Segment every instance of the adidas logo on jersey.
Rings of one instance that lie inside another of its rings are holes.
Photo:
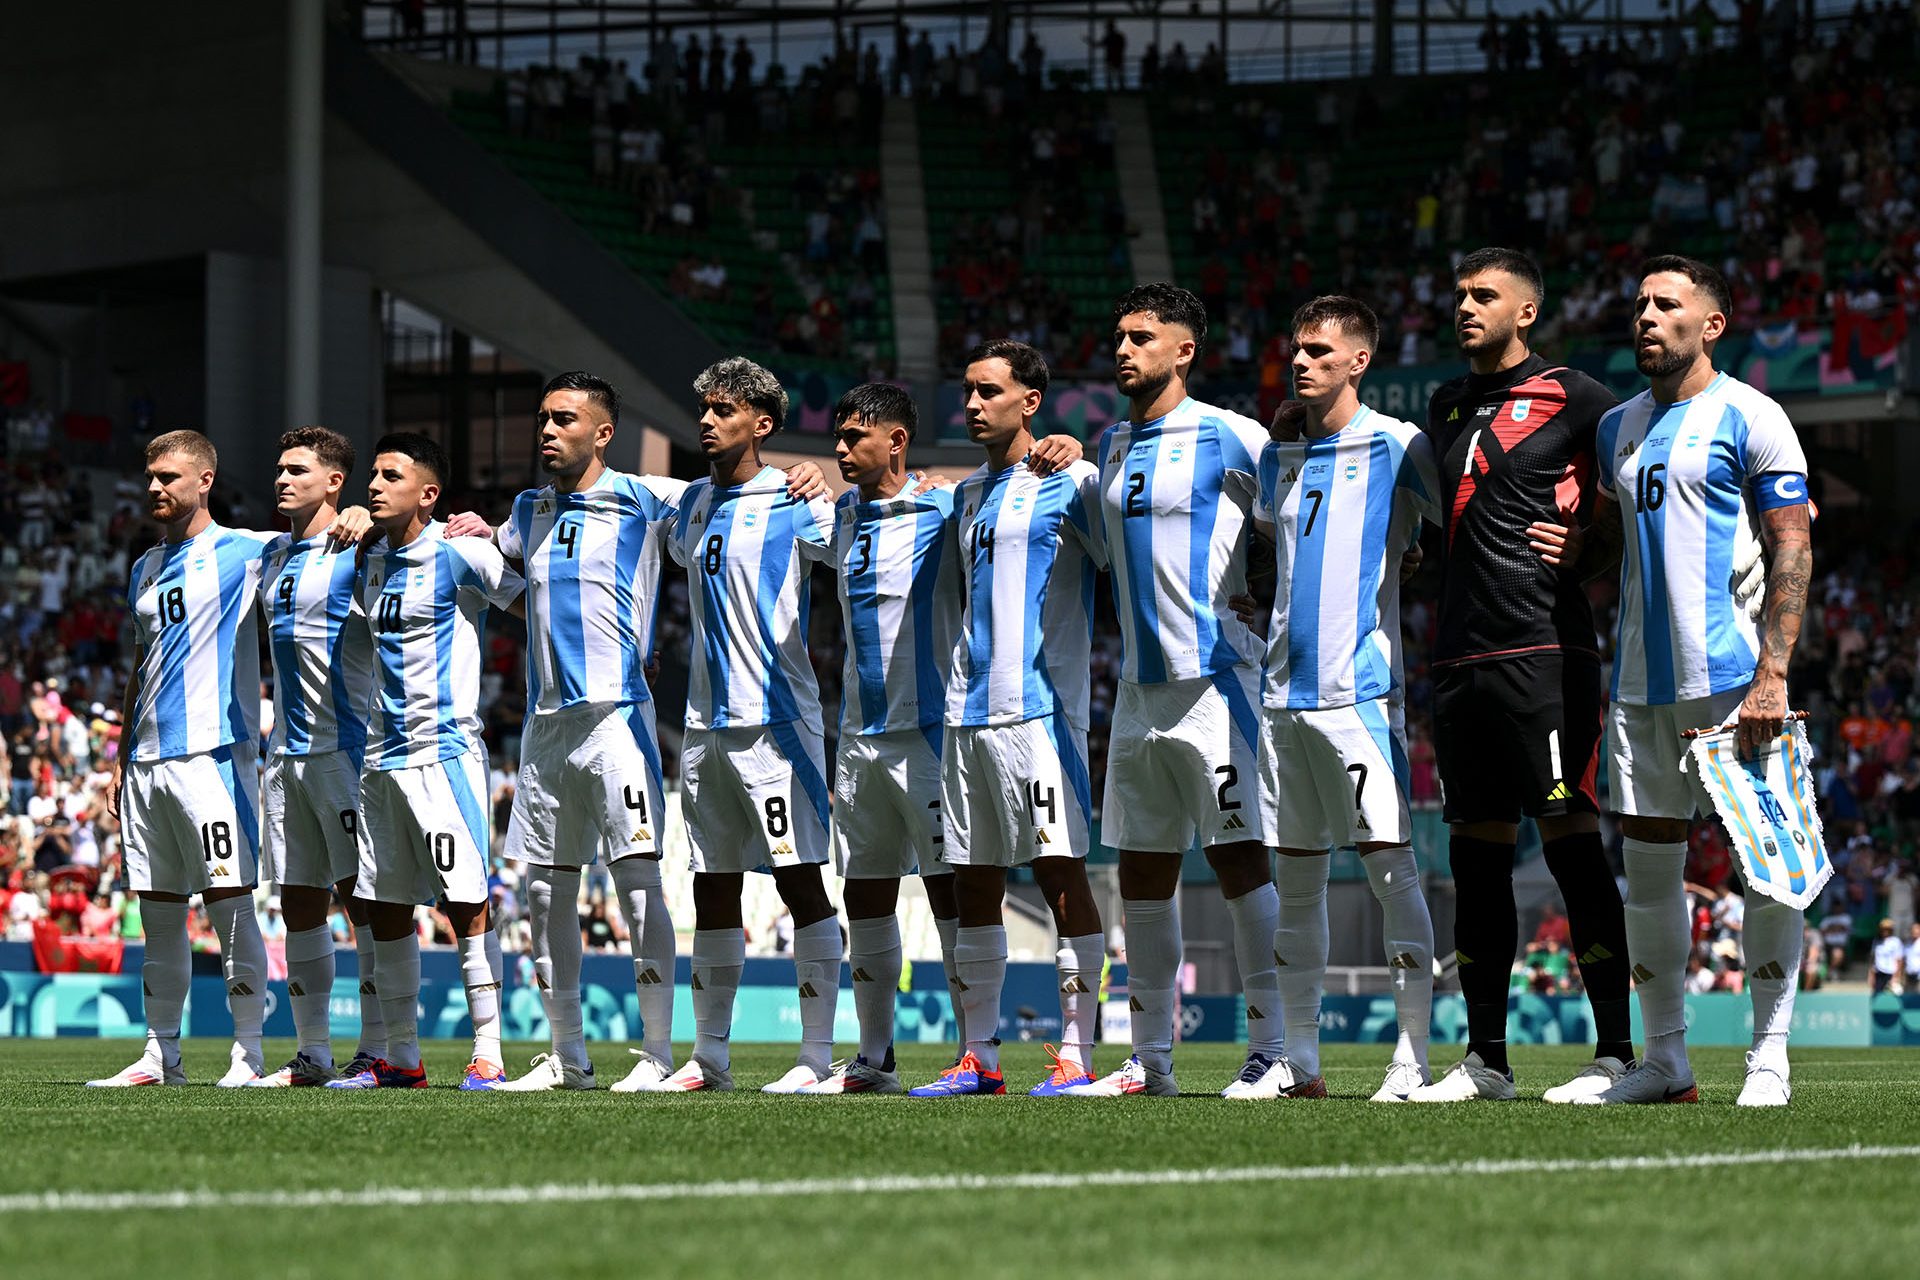
[[[636,975],[636,981],[639,986],[662,985],[662,978],[656,969],[650,967]]]
[[[1564,780],[1559,780],[1547,796],[1547,801],[1563,801],[1571,798],[1571,792]]]
[[[1459,410],[1456,405],[1450,412],[1446,421],[1453,422],[1459,420]]]
[[[1636,983],[1644,984],[1652,980],[1657,975],[1643,963],[1633,965],[1632,976]]]
[[[1060,990],[1062,994],[1087,994],[1090,990],[1084,979],[1076,975],[1062,984]]]

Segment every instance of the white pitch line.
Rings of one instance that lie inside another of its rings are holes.
[[[251,1208],[276,1209],[355,1208],[658,1201],[971,1191],[1066,1190],[1107,1187],[1200,1186],[1257,1183],[1303,1183],[1555,1173],[1638,1172],[1913,1158],[1920,1157],[1920,1146],[1856,1146],[1558,1160],[1522,1159],[1368,1165],[1257,1166],[1176,1170],[1126,1170],[1046,1173],[960,1174],[771,1181],[755,1179],[697,1182],[611,1184],[597,1183],[455,1188],[403,1186],[238,1192],[207,1189],[170,1192],[54,1192],[0,1196],[0,1213],[53,1213]]]

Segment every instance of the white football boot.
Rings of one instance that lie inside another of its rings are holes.
[[[1407,1102],[1414,1090],[1431,1086],[1431,1072],[1422,1064],[1410,1062],[1394,1061],[1389,1065],[1381,1087],[1369,1098],[1371,1102],[1392,1103]]]
[[[264,1076],[264,1062],[258,1052],[236,1042],[232,1047],[229,1070],[216,1082],[217,1087],[232,1088],[247,1086]]]
[[[644,1050],[630,1048],[629,1053],[638,1059],[626,1077],[610,1086],[610,1093],[630,1093],[646,1091],[663,1082],[674,1073],[670,1063]]]
[[[1507,1074],[1488,1068],[1477,1053],[1468,1053],[1463,1059],[1437,1081],[1411,1090],[1406,1096],[1405,1101],[1419,1103],[1436,1103],[1480,1100],[1501,1101],[1514,1100],[1517,1096],[1512,1080]]]
[[[164,1049],[156,1037],[149,1035],[144,1052],[139,1059],[113,1075],[88,1081],[87,1087],[114,1088],[187,1084],[187,1078],[175,1044],[172,1065],[166,1065]]]
[[[245,1082],[247,1087],[283,1088],[288,1087],[317,1087],[326,1085],[339,1076],[332,1067],[324,1065],[307,1056],[304,1052],[298,1052],[286,1064],[274,1071]]]
[[[1274,1058],[1261,1054],[1250,1054],[1238,1077],[1222,1091],[1221,1097],[1242,1100],[1268,1100],[1292,1098],[1325,1098],[1326,1090],[1323,1076],[1307,1076],[1284,1053]]]
[[[903,1082],[897,1072],[885,1070],[870,1063],[863,1057],[857,1056],[852,1060],[836,1064],[827,1077],[812,1085],[803,1086],[797,1092],[811,1096],[853,1094],[899,1094],[904,1092]]]
[[[1570,1080],[1544,1091],[1541,1101],[1552,1104],[1569,1104],[1579,1102],[1584,1096],[1604,1093],[1620,1081],[1636,1064],[1630,1060],[1625,1062],[1615,1057],[1607,1056],[1594,1059]]]
[[[735,1089],[730,1070],[708,1066],[695,1057],[690,1057],[680,1068],[656,1084],[643,1086],[641,1091],[670,1093],[699,1091],[726,1092]]]
[[[761,1092],[769,1094],[789,1095],[801,1093],[811,1086],[823,1083],[831,1077],[831,1068],[823,1073],[806,1064],[802,1063],[794,1066],[779,1078],[761,1087]]]
[[[1744,1084],[1735,1104],[1744,1107],[1785,1107],[1790,1103],[1791,1091],[1786,1064],[1759,1061],[1753,1052],[1746,1054],[1746,1074]]]
[[[1116,1097],[1143,1094],[1151,1096],[1178,1096],[1179,1090],[1173,1074],[1155,1071],[1144,1065],[1137,1055],[1131,1057],[1118,1069],[1104,1077],[1065,1089],[1061,1096],[1092,1097]]]
[[[493,1092],[534,1092],[559,1090],[588,1091],[597,1088],[597,1078],[590,1063],[584,1068],[564,1060],[558,1053],[543,1053],[531,1059],[531,1069],[521,1077],[493,1085]]]

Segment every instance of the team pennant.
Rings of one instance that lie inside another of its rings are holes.
[[[1806,909],[1819,895],[1834,872],[1825,845],[1809,770],[1812,754],[1802,724],[1793,719],[1756,758],[1744,759],[1738,753],[1732,726],[1698,732],[1681,764],[1700,778],[1731,839],[1749,887],[1795,909]]]

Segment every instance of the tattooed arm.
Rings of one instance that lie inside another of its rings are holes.
[[[1791,656],[1801,630],[1812,571],[1809,508],[1803,503],[1762,511],[1762,532],[1769,560],[1765,608],[1761,626],[1762,649],[1756,674],[1737,715],[1736,745],[1743,754],[1753,755],[1782,731],[1787,707],[1787,676]]]

